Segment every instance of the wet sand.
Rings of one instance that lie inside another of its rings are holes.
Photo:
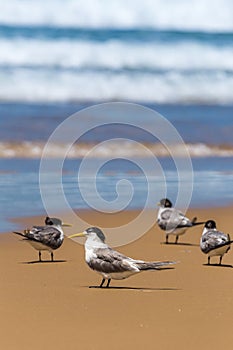
[[[66,238],[64,244],[55,254],[56,263],[47,262],[37,263],[38,254],[30,245],[10,233],[0,235],[0,260],[1,278],[0,301],[1,328],[0,344],[2,349],[10,350],[45,349],[55,350],[98,349],[203,349],[232,349],[233,343],[232,323],[233,315],[233,248],[223,258],[223,266],[206,266],[207,258],[199,249],[199,240],[202,228],[196,226],[180,238],[180,244],[164,245],[164,233],[155,226],[142,237],[133,243],[117,248],[121,252],[132,257],[147,260],[174,260],[179,262],[174,269],[163,271],[145,272],[121,281],[112,281],[109,289],[90,288],[98,285],[102,278],[87,267],[84,261],[84,247]],[[197,215],[199,220],[214,218],[217,222],[218,228],[233,235],[232,214],[233,208],[193,210],[188,212],[189,217]],[[116,215],[102,215],[92,212],[83,212],[82,214],[93,226],[117,226],[130,220],[138,213],[126,212]],[[32,223],[42,224],[43,218],[26,218],[17,221],[27,227]],[[67,234],[79,231],[73,228],[65,230]],[[50,259],[49,253],[43,252],[43,259]]]

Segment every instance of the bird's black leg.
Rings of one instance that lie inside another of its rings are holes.
[[[166,244],[168,244],[168,233],[166,236]]]
[[[210,256],[208,256],[208,265],[210,265]]]
[[[41,258],[41,251],[39,251],[39,261],[41,262],[42,261]]]
[[[108,281],[106,287],[107,289],[109,287],[111,280],[112,279],[108,279]]]
[[[102,288],[103,285],[105,281],[105,278],[103,278],[101,283],[99,287]]]
[[[222,256],[220,256],[219,265],[221,265],[222,261]]]
[[[54,256],[52,251],[51,254],[51,261],[54,261]]]
[[[179,237],[180,236],[176,235],[175,244],[177,244]]]

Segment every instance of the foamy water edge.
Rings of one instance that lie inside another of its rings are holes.
[[[122,143],[114,142],[108,142],[108,146],[95,144],[96,143],[78,143],[73,145],[65,144],[49,144],[46,148],[46,155],[50,158],[58,158],[63,157],[64,149],[68,150],[67,154],[67,158],[71,159],[78,158],[82,158],[88,155],[89,152],[92,151],[92,157],[103,158],[114,157],[133,157],[148,158],[148,152],[144,152],[142,147],[138,146],[135,147],[135,143],[131,143],[129,140]],[[43,142],[36,142],[24,141],[22,142],[0,142],[0,158],[5,159],[21,158],[28,159],[37,159],[41,158],[45,145]],[[206,157],[233,157],[233,146],[229,145],[210,145],[202,143],[187,143],[185,146],[191,157],[197,158]],[[155,157],[169,157],[170,155],[169,150],[161,144],[155,143],[142,143]],[[181,158],[184,154],[184,145],[176,144],[170,145],[173,151],[173,155]]]

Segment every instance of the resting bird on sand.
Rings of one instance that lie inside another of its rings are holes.
[[[147,262],[140,260],[136,260],[128,257],[110,248],[105,242],[105,237],[103,233],[98,227],[92,227],[87,229],[82,233],[74,234],[68,237],[70,238],[79,237],[86,237],[85,248],[85,260],[89,267],[98,273],[102,275],[103,279],[99,287],[102,288],[106,279],[108,280],[106,287],[110,287],[109,286],[111,279],[121,280],[129,277],[132,275],[148,270],[157,270],[166,269],[166,265],[176,264],[172,261],[156,262]]]
[[[203,253],[207,254],[208,256],[208,266],[210,263],[210,258],[214,256],[220,256],[219,265],[221,265],[223,255],[229,251],[230,250],[230,246],[233,241],[230,240],[230,238],[229,234],[224,234],[224,233],[217,230],[215,221],[212,220],[208,220],[205,225],[200,242],[200,247]]]
[[[62,244],[64,240],[64,234],[61,226],[72,226],[69,224],[62,223],[61,219],[56,218],[52,218],[46,217],[45,222],[46,226],[34,226],[30,229],[24,230],[24,233],[18,232],[12,232],[23,237],[27,242],[31,244],[32,247],[39,251],[39,261],[41,261],[41,251],[46,250],[50,252],[51,256],[51,261],[53,261],[54,256],[53,251],[59,248]]]
[[[175,235],[176,237],[175,243],[177,243],[179,238],[179,236],[184,234],[188,228],[195,226],[204,224],[206,222],[196,222],[197,218],[195,217],[191,220],[184,215],[183,213],[176,209],[172,207],[172,204],[170,200],[166,198],[163,199],[162,198],[158,204],[159,208],[160,207],[158,212],[157,219],[157,223],[160,228],[165,231],[166,231],[166,244],[169,244],[168,239],[169,235]]]

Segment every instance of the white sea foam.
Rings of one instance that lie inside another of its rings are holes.
[[[131,100],[140,102],[177,103],[199,102],[204,103],[233,103],[233,48],[227,45],[220,48],[216,46],[199,42],[161,43],[140,43],[112,40],[105,42],[75,41],[70,40],[8,39],[1,38],[0,43],[1,48],[0,57],[0,78],[4,89],[0,89],[0,100],[7,101],[14,101],[59,102],[74,101]]]
[[[14,36],[8,27],[1,28],[0,45],[0,75],[1,83],[4,88],[0,89],[0,101],[36,102],[40,103],[120,100],[127,101],[159,103],[210,103],[229,104],[233,103],[233,51],[230,35],[223,35],[222,41],[213,34],[199,37],[197,33],[184,34],[170,33],[164,41],[157,35],[148,41],[144,41],[142,37],[137,38],[137,31],[130,33],[127,38],[112,36],[111,28],[149,28],[208,31],[227,32],[233,31],[233,3],[229,0],[198,0],[190,2],[183,0],[171,0],[167,1],[157,0],[87,0],[73,1],[49,0],[43,3],[38,0],[14,0],[10,1],[0,0],[0,24],[15,25]],[[106,28],[105,39],[99,41],[99,30],[93,32],[91,37],[75,38],[68,28],[71,27]],[[45,26],[59,28],[66,26],[67,38],[56,36],[52,39],[45,28],[30,32],[30,27],[25,28],[19,32],[17,26]]]
[[[0,23],[18,25],[38,25],[61,26],[84,27],[93,27],[98,28],[102,27],[133,28],[149,27],[156,28],[170,28],[190,30],[213,31],[233,31],[233,26],[232,16],[233,10],[233,4],[231,0],[197,0],[193,1],[179,0],[116,0],[81,0],[77,1],[73,0],[49,0],[41,2],[40,0],[12,0],[10,1],[0,0]]]
[[[167,69],[184,70],[193,69],[191,70],[203,69],[210,70],[214,69],[229,70],[233,72],[233,50],[232,46],[227,45],[220,48],[210,44],[199,42],[172,42],[166,43],[160,42],[154,43],[132,42],[127,42],[116,40],[110,40],[106,42],[102,42],[71,40],[49,40],[15,38],[10,40],[3,38],[0,41],[0,64],[12,67],[19,65],[22,66],[49,68],[58,67],[84,69],[132,69],[161,70]]]
[[[0,72],[1,85],[5,88],[0,90],[0,100],[7,101],[46,102],[68,102],[116,100],[128,100],[142,102],[173,103],[233,103],[233,75],[225,72],[214,72],[210,75],[197,72],[193,74],[184,74],[172,71],[157,75],[142,73],[132,76],[123,72],[116,74],[112,72],[105,74],[98,72],[76,72],[68,71],[54,72],[50,70],[33,70],[21,68],[16,70],[7,70]]]
[[[71,147],[67,155],[67,158],[81,158],[87,156],[92,149],[92,156],[98,158],[108,158],[110,157],[115,158],[122,157],[131,158],[138,157],[143,158],[148,157],[149,152],[144,152],[142,147],[135,147],[135,143],[128,141],[122,142],[119,148],[119,143],[113,141],[108,143],[108,146],[106,146],[87,143],[76,144]],[[16,143],[10,142],[0,142],[0,158],[32,158],[39,159],[42,155],[45,144],[42,142],[28,142],[20,142]],[[191,157],[197,158],[206,157],[233,157],[233,146],[227,146],[209,145],[202,143],[197,143],[195,144],[187,144],[185,145]],[[169,157],[170,154],[167,148],[160,144],[146,143],[143,145],[157,157]],[[46,151],[47,156],[53,158],[59,158],[64,152],[64,148],[68,149],[69,145],[59,144],[50,144]],[[173,155],[181,158],[184,154],[184,145],[172,144]]]

